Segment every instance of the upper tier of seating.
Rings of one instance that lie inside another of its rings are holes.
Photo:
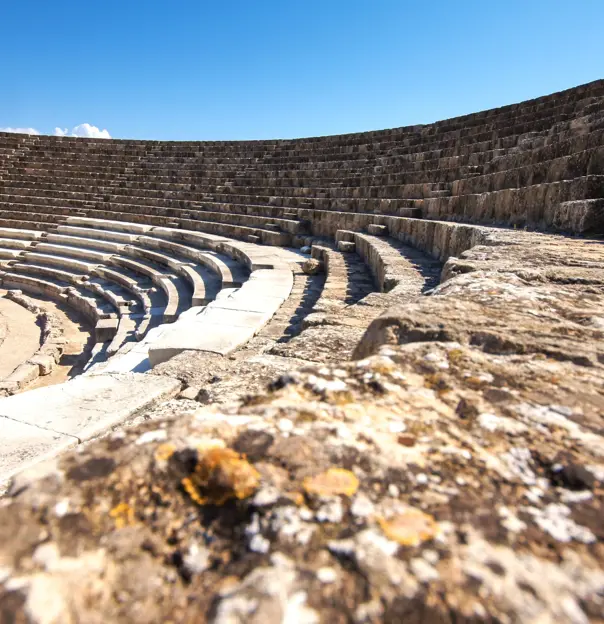
[[[42,230],[68,216],[108,219],[200,231],[272,245],[304,245],[308,235],[334,235],[339,228],[355,229],[354,221],[340,222],[344,212],[365,215],[359,222],[361,229],[382,215],[456,221],[595,235],[604,233],[604,79],[538,99],[434,123],[373,132],[292,140],[209,142],[172,142],[86,139],[0,133],[0,226]]]

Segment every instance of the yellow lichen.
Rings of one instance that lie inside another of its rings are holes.
[[[437,374],[430,374],[425,376],[424,381],[424,385],[429,389],[436,391],[438,395],[448,393],[450,390],[449,382],[444,375],[436,373]]]
[[[359,482],[356,476],[349,470],[337,468],[330,468],[325,472],[313,477],[308,477],[304,480],[303,485],[304,489],[307,493],[322,496],[329,496],[342,494],[351,496],[355,494],[359,486]]]
[[[108,514],[114,519],[116,529],[120,529],[126,526],[132,525],[134,522],[134,509],[129,504],[122,502],[115,506]]]
[[[156,461],[167,461],[175,452],[176,448],[173,444],[169,443],[163,443],[156,449],[155,453],[155,457]]]
[[[260,482],[260,474],[247,460],[244,455],[241,455],[229,448],[212,448],[204,452],[200,452],[194,471],[190,476],[182,479],[182,484],[185,490],[194,501],[200,505],[208,504],[221,505],[231,498],[243,499],[248,497],[256,491]]]
[[[409,508],[404,512],[387,519],[383,518],[378,519],[381,528],[388,538],[404,546],[416,546],[426,540],[434,538],[438,532],[438,525],[433,517],[415,508]]]
[[[450,363],[455,364],[459,362],[463,357],[464,355],[464,351],[460,349],[452,349],[447,352],[448,358]]]

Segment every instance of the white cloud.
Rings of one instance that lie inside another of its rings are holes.
[[[111,137],[107,129],[101,130],[97,127],[87,123],[83,123],[72,128],[71,133],[67,128],[63,129],[58,127],[55,128],[54,133],[57,136],[69,136],[73,137],[96,138],[110,139]]]
[[[4,128],[0,128],[0,132],[17,133],[27,134],[32,135],[38,135],[41,133],[37,129],[29,127],[30,128],[20,128],[6,127]]]
[[[112,138],[107,129],[101,129],[88,123],[84,123],[73,127],[70,132],[68,128],[55,127],[54,136],[65,136],[74,137],[95,138],[108,139]],[[26,128],[12,127],[0,127],[0,132],[19,133],[33,135],[41,135],[40,131],[31,127]]]

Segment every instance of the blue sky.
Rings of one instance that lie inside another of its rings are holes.
[[[90,124],[118,138],[193,140],[285,138],[359,131],[429,122],[527,99],[604,77],[604,0],[187,0],[157,1],[7,0],[1,7],[0,127],[31,127],[48,134]]]

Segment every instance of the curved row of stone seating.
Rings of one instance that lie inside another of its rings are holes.
[[[72,140],[68,144],[79,148],[86,147],[85,151],[90,157],[94,153],[91,151],[96,144],[102,152],[106,154],[115,150],[108,148],[108,143],[115,146],[115,142],[87,141],[85,146],[79,145]],[[208,142],[201,144],[194,144],[196,149],[193,155],[201,149],[203,149],[204,153],[214,145],[221,152],[225,152],[232,151],[233,146],[232,143],[217,143]],[[421,135],[424,136],[432,131],[432,133],[438,134],[439,123],[427,126],[419,127],[413,127],[411,134],[417,137],[418,133],[417,130],[421,128]],[[245,152],[246,146],[250,146],[257,151],[256,141],[247,143],[235,143],[235,148],[234,153],[240,156],[242,152]],[[285,144],[291,144],[294,149],[293,154],[299,154],[303,148],[306,140],[302,139],[297,141],[283,142]],[[53,156],[57,156],[62,144],[55,141],[51,142],[50,153]],[[317,152],[319,148],[316,145],[316,139],[312,144],[310,157],[313,161],[317,161]],[[274,142],[268,142],[268,147],[272,146],[276,148],[267,153],[260,152],[259,156],[268,157],[277,151],[278,145]],[[27,138],[22,141],[30,143],[32,147],[44,140],[44,137]],[[166,143],[163,147],[163,151],[168,150],[178,149],[180,144],[174,144]],[[328,146],[341,137],[327,137],[322,142]],[[355,136],[362,138],[365,137],[370,141],[375,133],[361,133]],[[533,116],[531,119],[531,132],[535,132],[535,120]],[[142,142],[129,141],[126,147],[130,147]],[[599,111],[598,104],[599,100],[597,98],[593,104],[595,109]],[[150,157],[149,150],[143,150],[141,153]],[[470,116],[467,118],[479,118],[481,114]],[[344,160],[341,155],[337,155],[337,160],[340,161]],[[154,142],[148,142],[149,147],[153,149]],[[576,111],[571,115],[571,119],[577,116]],[[7,141],[11,139],[10,135],[5,135]],[[376,145],[375,142],[367,144],[373,147]],[[459,137],[454,137],[457,146]],[[443,139],[445,135],[441,133],[439,137]],[[113,161],[115,163],[115,157],[112,153]],[[574,94],[578,92],[570,90]],[[285,163],[279,163],[281,167]],[[73,157],[78,157],[75,153]],[[167,165],[163,161],[162,165]],[[388,146],[389,149],[394,146]]]
[[[601,112],[591,116],[573,120],[566,131],[559,129],[552,134],[552,128],[540,133],[532,132],[516,135],[508,145],[497,146],[492,139],[486,143],[472,144],[471,149],[465,149],[459,141],[449,150],[441,146],[434,150],[423,150],[411,158],[392,150],[360,161],[353,167],[347,159],[338,158],[325,166],[317,154],[305,167],[297,167],[290,161],[272,164],[261,158],[247,166],[238,163],[206,163],[204,159],[185,160],[177,164],[159,161],[152,167],[147,162],[136,166],[127,160],[120,166],[117,157],[98,160],[85,151],[73,153],[73,163],[65,162],[51,154],[41,157],[33,149],[11,163],[13,174],[30,175],[42,178],[46,175],[59,175],[74,180],[92,178],[99,180],[106,179],[114,182],[146,180],[152,175],[158,182],[220,185],[227,181],[238,183],[250,178],[263,180],[274,175],[279,183],[290,186],[302,186],[304,182],[312,180],[315,186],[330,185],[335,179],[343,184],[366,185],[379,185],[389,181],[377,178],[375,174],[395,174],[400,177],[389,182],[410,183],[437,181],[452,182],[466,175],[475,174],[495,161],[497,165],[496,171],[517,167],[523,163],[506,164],[505,156],[511,155],[515,160],[519,153],[536,154],[538,158],[531,157],[531,164],[580,151],[586,148],[583,140],[580,149],[573,149],[572,140],[591,135],[591,146],[601,146],[601,134],[604,118]],[[552,153],[551,146],[560,145],[557,152]],[[82,162],[82,155],[86,155],[86,161]],[[451,161],[444,164],[443,158]]]
[[[58,234],[50,233],[30,250],[22,253],[21,261],[9,266],[11,274],[34,274],[57,280],[60,286],[71,284],[74,288],[92,290],[100,298],[104,298],[120,315],[120,335],[136,334],[139,339],[150,325],[173,321],[181,311],[193,305],[202,305],[213,298],[220,288],[220,279],[226,276],[229,287],[235,280],[242,282],[245,277],[234,261],[223,259],[213,252],[189,252],[198,259],[206,258],[206,265],[198,265],[176,256],[167,256],[146,248],[145,241],[141,241],[142,247],[130,244],[138,237],[119,232],[105,232],[112,238],[124,236],[129,240],[111,244],[108,250],[106,240],[93,238],[96,233],[81,227],[71,232],[71,226],[61,226]],[[103,319],[107,315],[97,314],[94,320]],[[73,236],[84,233],[88,236]],[[131,326],[125,331],[122,326]]]
[[[387,130],[294,140],[242,141],[221,142],[217,141],[209,141],[204,144],[206,151],[216,150],[221,154],[228,153],[241,154],[247,150],[262,156],[262,150],[273,147],[275,152],[279,150],[299,152],[301,148],[307,147],[314,152],[318,145],[336,146],[363,145],[376,143],[382,138],[396,137],[398,139],[407,135],[414,137],[420,132],[424,137],[434,133],[443,136],[448,132],[456,132],[495,123],[506,124],[505,122],[522,120],[534,124],[535,117],[544,117],[549,114],[554,118],[558,118],[565,113],[571,116],[575,114],[578,102],[591,101],[597,105],[597,100],[604,91],[604,81],[600,80],[578,87],[532,100],[446,120],[425,126],[411,126]],[[199,144],[195,142],[130,141],[127,149],[141,148],[141,155],[147,156],[149,150],[162,151],[170,151],[175,148],[197,150]],[[100,150],[108,149],[107,142],[91,140],[89,144],[98,145]],[[74,140],[61,137],[61,143],[68,145]],[[22,142],[15,141],[15,147],[21,146]]]
[[[402,290],[407,289],[415,295],[428,290],[438,285],[441,263],[432,259],[425,254],[388,236],[388,227],[383,225],[369,225],[367,233],[342,230],[336,231],[336,240],[353,244],[356,252],[370,268],[380,292],[385,293],[393,291],[402,295]]]
[[[267,214],[257,214],[259,210],[250,215],[243,211],[230,211],[230,204],[212,203],[204,202],[203,207],[186,200],[164,200],[152,199],[148,200],[135,196],[105,195],[106,199],[100,201],[94,197],[94,193],[65,193],[59,188],[44,189],[37,186],[30,187],[6,188],[11,193],[0,193],[0,202],[4,205],[25,202],[34,206],[55,207],[59,210],[71,210],[80,211],[100,209],[124,213],[144,214],[152,216],[193,219],[201,221],[215,221],[219,225],[241,227],[243,231],[251,233],[269,230],[272,234],[282,232],[296,235],[302,230],[300,222],[294,218],[288,218],[278,215],[274,215],[267,219]],[[279,242],[273,234],[271,242]]]
[[[51,224],[57,224],[66,216],[84,216],[96,218],[131,221],[159,226],[176,226],[229,237],[245,239],[254,242],[276,245],[285,245],[291,240],[291,234],[278,231],[269,230],[270,224],[265,225],[265,228],[241,226],[229,223],[229,218],[226,214],[223,222],[194,219],[190,212],[181,217],[167,215],[171,211],[159,208],[149,210],[156,214],[149,214],[141,210],[130,210],[131,206],[123,206],[127,212],[106,209],[88,208],[84,209],[50,205],[29,203],[27,197],[22,197],[22,202],[0,202],[0,226],[9,227],[33,227],[37,229],[45,229]],[[29,226],[11,225],[9,221],[27,221],[31,223],[41,223],[46,224],[41,226]]]
[[[10,322],[4,336],[0,333],[0,397],[12,395],[22,390],[38,379],[56,373],[61,378],[60,368],[64,366],[63,355],[73,361],[75,355],[77,360],[77,343],[72,342],[67,336],[86,335],[81,327],[68,327],[77,324],[77,320],[70,318],[46,300],[32,299],[16,288],[6,291],[4,298],[13,302],[22,308],[25,315],[18,320],[16,310],[8,318],[17,321],[12,328]],[[21,320],[30,320],[24,326]],[[23,333],[26,345],[24,348]]]
[[[353,164],[357,159],[360,169],[385,158],[396,159],[393,164],[430,160],[439,156],[459,156],[487,151],[491,149],[508,149],[516,146],[518,136],[522,136],[523,142],[528,145],[532,142],[543,144],[566,138],[577,125],[583,126],[583,131],[601,127],[602,117],[601,111],[583,116],[576,116],[572,121],[537,132],[533,123],[529,131],[516,133],[503,141],[496,139],[490,133],[484,141],[467,143],[463,135],[449,142],[442,140],[430,143],[419,143],[414,149],[404,148],[393,144],[387,149],[361,152],[356,160],[341,154],[334,154],[330,160],[319,151],[310,153],[306,166],[296,167],[298,162],[306,164],[297,157],[285,158],[277,162],[269,162],[270,151],[263,158],[235,159],[212,159],[201,156],[204,152],[181,158],[179,162],[171,162],[169,155],[153,161],[131,162],[129,155],[102,156],[99,160],[87,146],[74,145],[68,159],[59,157],[55,151],[40,152],[33,146],[29,147],[20,154],[13,154],[13,160],[26,164],[25,155],[35,156],[26,168],[44,170],[48,161],[63,166],[68,170],[95,173],[94,166],[99,166],[103,169],[109,167],[112,175],[140,172],[152,173],[158,168],[176,174],[180,171],[202,166],[208,171],[215,169],[226,171],[235,167],[238,174],[246,170],[245,165],[253,165],[254,171],[272,167],[284,171],[293,168],[305,169],[309,166],[320,168],[330,168],[329,160],[333,161],[332,167],[340,169]],[[87,156],[87,164],[80,161],[83,154]],[[204,150],[205,143],[199,143],[198,150]]]
[[[199,210],[204,205],[196,205],[188,209],[141,206],[140,199],[135,203],[105,204],[115,210],[100,210],[89,206],[103,206],[103,203],[84,203],[78,200],[40,198],[32,200],[52,204],[74,203],[81,208],[46,207],[35,202],[29,209],[27,204],[3,203],[2,219],[23,219],[25,213],[40,213],[29,220],[53,221],[52,217],[43,215],[72,214],[74,210],[86,215],[104,217],[111,216],[129,220],[141,218],[141,212],[157,212],[166,216],[144,214],[141,220],[161,225],[172,225],[178,218],[180,226],[232,235],[275,244],[285,244],[292,233],[267,231],[263,229],[199,220],[199,216],[224,219],[225,221],[240,220],[235,212],[272,212],[270,219],[260,214],[254,217],[256,225],[269,221],[264,227],[280,227],[276,222],[280,219],[288,220],[294,231],[300,226],[292,217],[300,217],[299,208],[333,209],[363,212],[377,210],[387,214],[393,212],[402,216],[416,216],[423,205],[427,217],[436,218],[453,217],[477,220],[472,210],[457,208],[460,203],[467,207],[478,202],[502,205],[501,214],[483,215],[496,221],[574,229],[573,220],[559,223],[551,216],[525,214],[511,215],[508,193],[514,193],[520,204],[527,201],[534,203],[540,196],[554,197],[558,205],[566,201],[584,201],[581,207],[589,211],[590,207],[584,200],[600,200],[602,193],[602,176],[593,175],[564,179],[567,169],[557,173],[552,166],[546,177],[560,179],[530,186],[512,187],[520,182],[521,172],[515,172],[515,177],[505,176],[491,177],[502,188],[495,190],[497,185],[491,184],[489,193],[470,193],[481,188],[468,188],[467,181],[459,186],[455,195],[443,188],[439,190],[429,186],[427,194],[437,197],[425,197],[422,202],[411,201],[426,196],[426,185],[408,185],[401,187],[368,187],[364,192],[354,187],[323,190],[319,192],[310,188],[295,188],[288,195],[280,188],[255,189],[264,193],[280,193],[280,198],[273,195],[237,195],[235,199],[248,201],[240,204],[226,203],[210,205],[221,208],[221,212],[210,213]],[[593,165],[586,170],[599,171],[601,150],[594,153]],[[282,205],[280,212],[277,205],[257,207],[253,203],[265,200]],[[309,221],[312,229],[314,219],[311,212]],[[400,199],[392,198],[397,194],[407,196]],[[153,203],[172,203],[158,199]],[[252,187],[244,190],[250,193],[256,190]],[[370,198],[358,197],[365,194],[374,196]],[[28,195],[22,201],[32,201]],[[122,208],[118,213],[114,207]]]

